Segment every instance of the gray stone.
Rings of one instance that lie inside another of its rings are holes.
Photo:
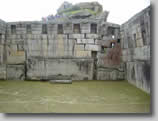
[[[29,59],[27,63],[27,78],[33,80],[39,80],[46,79],[51,80],[56,79],[60,80],[64,78],[68,78],[68,77],[73,80],[82,80],[85,78],[87,78],[87,80],[91,80],[93,76],[93,60],[91,59],[56,59],[58,58],[50,59],[44,59],[32,58],[33,59]]]
[[[7,80],[24,80],[25,78],[25,69],[24,65],[7,65]]]
[[[72,80],[50,80],[50,83],[54,83],[65,84],[72,84]]]
[[[6,78],[6,65],[0,65],[0,80],[5,80]]]
[[[125,75],[123,71],[122,72],[118,70],[111,68],[98,68],[97,71],[98,69],[97,74],[97,80],[124,80],[124,75]]]

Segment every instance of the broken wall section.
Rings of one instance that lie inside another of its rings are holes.
[[[100,80],[124,80],[124,64],[123,64],[121,56],[122,56],[122,51],[120,41],[120,25],[115,24],[107,22],[102,21],[99,28],[99,32],[98,35],[100,40],[99,43],[101,47],[101,51],[98,53],[97,60],[98,58],[97,67],[97,79]]]
[[[0,18],[0,79],[6,79],[6,65],[5,60],[6,62],[6,55],[5,57],[6,51],[5,46],[6,48],[5,43],[6,39],[5,35],[6,31],[6,23],[2,20]]]
[[[150,20],[151,12],[151,8],[150,6],[137,14],[128,21],[121,26],[121,46],[123,50],[122,55],[123,53],[122,58],[123,60],[126,64],[126,79],[131,83],[135,85],[145,91],[149,93],[150,93],[150,85],[151,81],[150,78],[151,68],[151,64],[150,57],[151,59],[150,42]]]

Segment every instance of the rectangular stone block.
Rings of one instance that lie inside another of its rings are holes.
[[[83,45],[76,44],[75,47],[75,49],[73,50],[78,51],[84,51],[85,50],[85,46],[82,44]]]
[[[145,47],[135,48],[134,51],[134,60],[150,60],[150,46],[143,46]]]
[[[81,26],[81,33],[84,33],[82,34],[86,33],[90,33],[90,24],[88,23],[82,23]]]
[[[94,39],[77,39],[77,44],[95,44],[94,41]]]
[[[71,33],[72,35],[73,31],[73,27],[72,24],[64,24],[63,27],[64,34],[70,34]]]
[[[44,59],[43,59],[39,57],[35,58],[37,59],[33,58],[28,58],[27,61],[27,75],[26,76],[27,80],[40,80],[45,79],[46,75],[46,72],[45,63]]]
[[[2,45],[0,45],[0,64],[4,63],[3,62],[4,54],[4,46]]]
[[[69,34],[69,38],[72,39],[84,39],[84,34]]]
[[[15,45],[10,45],[12,46],[7,46],[7,54],[6,52],[7,56],[7,64],[21,64],[25,62],[25,51],[23,50],[17,50],[18,48],[17,47],[19,46]]]
[[[54,83],[65,84],[72,84],[72,80],[50,80],[50,83]]]
[[[24,65],[7,65],[7,80],[24,80],[25,78],[25,69]]]
[[[87,80],[91,80],[93,77],[93,59],[57,59],[47,59],[33,58],[29,58],[27,62],[27,79],[32,80],[61,80],[70,78],[68,79],[72,80],[82,80],[86,79]]]
[[[91,56],[91,51],[75,51],[75,57],[81,57],[88,58],[86,57],[90,58]]]
[[[92,51],[101,51],[101,50],[100,46],[96,45],[94,45],[86,44],[85,49],[85,50]]]
[[[150,75],[150,63],[147,61],[138,61],[134,62],[128,62],[126,68],[127,66],[127,73],[126,71],[127,77],[128,82],[147,92],[149,93],[150,91],[150,80],[151,82]]]
[[[6,80],[6,65],[0,65],[0,80]]]
[[[109,80],[107,81],[112,80],[124,80],[124,72],[118,71],[114,69],[110,68],[98,68],[97,75],[97,80]]]
[[[89,39],[97,39],[98,38],[98,34],[86,34],[86,38]]]

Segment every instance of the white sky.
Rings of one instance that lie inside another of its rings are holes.
[[[73,3],[73,4],[81,2],[88,2],[97,1],[101,4],[103,5],[103,9],[108,11],[110,12],[109,14],[108,21],[111,22],[115,23],[120,24],[124,23],[126,21],[135,14],[137,13],[146,7],[150,5],[150,0],[1,0],[0,3],[0,19],[1,19],[8,22],[13,21],[28,21],[41,20],[41,18],[47,16],[51,14],[56,14],[56,11],[63,2],[66,1]]]

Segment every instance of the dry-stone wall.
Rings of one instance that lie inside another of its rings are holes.
[[[150,92],[150,68],[151,64],[150,59],[151,55],[150,54],[150,17],[151,9],[152,8],[148,7],[141,12],[137,14],[124,24],[121,27],[121,46],[123,50],[122,54],[123,52],[122,58],[123,60],[126,64],[126,79],[131,83],[144,90],[148,92]]]

